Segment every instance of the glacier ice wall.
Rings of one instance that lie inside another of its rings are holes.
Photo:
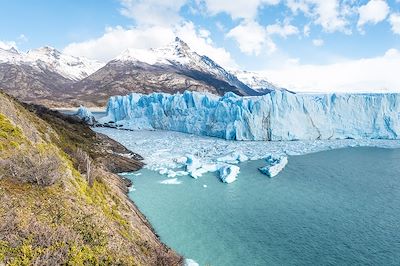
[[[75,115],[81,119],[83,119],[81,120],[89,125],[94,125],[96,122],[96,120],[94,116],[90,110],[85,107],[81,105],[77,111]]]
[[[148,95],[134,94],[111,97],[108,102],[107,116],[101,119],[101,123],[114,122],[130,129],[145,128],[150,128],[176,131],[217,137],[232,140],[297,140],[362,138],[383,139],[398,139],[400,134],[400,94],[330,94],[318,95],[296,94],[285,91],[274,91],[266,95],[254,97],[241,97],[229,92],[222,97],[212,95],[186,91],[182,94],[171,95],[163,93],[155,93]]]

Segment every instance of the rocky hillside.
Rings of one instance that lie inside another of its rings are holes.
[[[111,172],[135,170],[141,167],[140,156],[131,153],[123,147],[103,135],[96,134],[80,121],[39,106],[29,105],[23,106],[5,94],[0,93],[0,221],[0,265],[182,265],[182,258],[161,243],[144,217],[126,196],[127,182]]]
[[[0,63],[0,88],[5,92],[25,102],[32,102],[42,104],[53,107],[60,107],[64,104],[55,100],[56,99],[62,99],[66,97],[67,88],[70,88],[74,82],[64,77],[57,73],[46,70],[47,69],[36,68],[29,65],[8,63]]]

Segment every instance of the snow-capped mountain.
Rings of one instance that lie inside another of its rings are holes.
[[[22,57],[20,53],[13,47],[9,48],[11,49],[4,49],[0,48],[0,63],[9,62],[16,62],[22,60]]]
[[[251,88],[257,91],[262,94],[266,94],[272,91],[277,90],[283,89],[279,87],[269,81],[265,76],[260,73],[256,72],[245,71],[239,70],[234,70],[230,72],[232,73],[242,82]]]
[[[84,78],[95,72],[105,64],[84,58],[67,55],[62,53],[54,48],[47,46],[32,50],[31,50],[26,53],[18,52],[14,47],[8,50],[0,49],[0,63],[21,64],[27,65],[44,71],[44,70],[58,73],[65,78],[76,81]]]
[[[44,62],[63,76],[70,79],[75,80],[80,80],[88,76],[104,66],[104,64],[94,60],[90,60],[86,58],[82,57],[76,57],[64,54],[55,49],[51,47],[46,46],[38,49],[32,50],[27,52],[27,58],[32,62],[38,62],[40,61]]]
[[[258,95],[254,91],[232,74],[219,65],[210,58],[204,55],[200,55],[191,49],[184,41],[177,37],[176,37],[175,41],[164,47],[146,50],[142,49],[129,49],[116,58],[117,61],[138,62],[145,63],[151,65],[167,65],[185,70],[193,70],[209,74],[228,83],[233,86],[241,90],[243,95]]]
[[[70,98],[70,91],[73,84],[79,80],[88,76],[104,65],[88,59],[71,56],[62,53],[51,47],[43,47],[38,49],[32,50],[26,53],[20,52],[13,48],[9,49],[0,49],[0,89],[11,95],[23,101],[38,103],[50,106],[65,106],[68,98],[68,103],[76,100]]]
[[[161,48],[144,50],[132,49],[127,50],[96,72],[83,80],[75,84],[73,91],[81,95],[86,93],[92,97],[98,97],[97,102],[104,104],[110,95],[122,95],[134,92],[148,94],[154,92],[164,92],[171,93],[182,92],[186,90],[194,91],[207,92],[218,95],[222,95],[227,92],[233,92],[239,95],[259,95],[258,92],[250,88],[212,60],[206,56],[202,56],[193,51],[187,44],[178,38],[173,43]]]

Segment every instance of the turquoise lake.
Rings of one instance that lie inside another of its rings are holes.
[[[202,265],[400,265],[400,149],[359,148],[347,148],[299,156],[291,156],[285,169],[276,178],[270,179],[256,169],[264,165],[264,161],[251,161],[240,164],[241,172],[236,182],[228,185],[220,182],[215,174],[206,174],[197,180],[185,176],[177,178],[183,183],[176,185],[159,184],[165,177],[147,169],[140,170],[141,176],[130,175],[135,188],[129,195],[140,209],[147,217],[160,236],[161,240],[187,258],[192,259]]]

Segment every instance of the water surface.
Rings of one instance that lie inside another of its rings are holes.
[[[352,265],[400,265],[400,149],[360,148],[348,148],[299,156],[289,156],[289,164],[277,177],[270,179],[258,172],[256,167],[263,166],[263,161],[252,161],[241,164],[241,173],[237,181],[229,185],[221,183],[214,174],[207,174],[197,180],[187,177],[179,177],[180,185],[167,185],[158,183],[166,178],[155,172],[143,169],[140,176],[131,175],[136,190],[130,193],[130,196],[150,221],[163,241],[168,245],[186,257],[194,259],[202,265]]]

